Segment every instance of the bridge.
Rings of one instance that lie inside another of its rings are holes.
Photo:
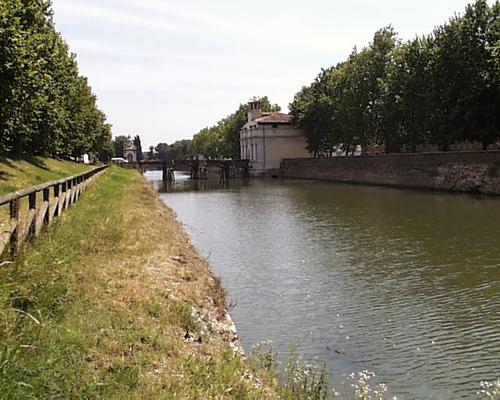
[[[191,179],[208,179],[208,172],[217,173],[221,181],[225,182],[228,178],[245,177],[249,176],[250,167],[249,160],[195,160],[181,159],[179,160],[154,160],[142,161],[128,164],[129,167],[138,169],[142,172],[151,171],[162,171],[162,177],[164,181],[174,181],[174,171],[189,172]]]

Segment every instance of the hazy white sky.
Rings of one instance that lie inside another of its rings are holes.
[[[456,12],[463,12],[468,0],[422,0],[418,1],[396,0],[210,0],[53,0],[56,26],[77,55],[81,72],[88,77],[101,107],[112,124],[114,134],[140,134],[145,149],[160,142],[172,142],[178,139],[190,138],[203,127],[214,124],[253,96],[267,96],[286,110],[294,95],[302,86],[310,83],[321,69],[346,59],[354,45],[360,48],[368,44],[377,29],[392,24],[403,40],[431,32],[434,27],[443,23]]]

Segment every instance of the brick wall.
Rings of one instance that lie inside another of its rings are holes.
[[[500,151],[478,151],[474,152],[458,152],[372,155],[353,157],[286,159],[282,161],[280,168],[280,177],[289,178],[327,180],[340,182],[441,190],[462,192],[492,194],[500,195]]]

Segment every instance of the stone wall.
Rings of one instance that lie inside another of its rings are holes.
[[[353,157],[316,158],[288,159],[283,160],[280,167],[280,176],[284,178],[313,179],[352,183],[441,190],[449,191],[500,195],[500,151],[479,151],[475,152],[457,152],[372,155]]]

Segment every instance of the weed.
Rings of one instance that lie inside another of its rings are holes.
[[[491,383],[486,381],[482,381],[481,384],[481,391],[477,394],[482,394],[485,400],[486,399],[500,399],[500,379],[493,382]]]

